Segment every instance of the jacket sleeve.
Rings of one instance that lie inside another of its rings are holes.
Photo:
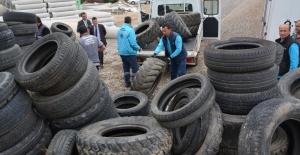
[[[297,68],[299,63],[299,46],[295,43],[294,43],[290,46],[289,50],[290,62],[290,66],[289,71],[291,71]]]
[[[154,53],[157,55],[158,54],[161,52],[164,46],[162,39],[163,38],[161,38],[159,43],[156,48]]]
[[[173,58],[177,56],[182,50],[182,38],[179,36],[177,36],[175,42],[176,49],[170,57]]]
[[[139,45],[137,44],[136,37],[134,30],[133,29],[129,31],[129,35],[128,38],[130,46],[135,50],[136,50],[136,51],[141,49]]]

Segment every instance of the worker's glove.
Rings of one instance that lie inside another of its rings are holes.
[[[151,57],[155,58],[157,54],[155,52],[152,56],[151,54]]]
[[[139,53],[142,52],[142,48],[141,47],[139,51],[138,49]]]

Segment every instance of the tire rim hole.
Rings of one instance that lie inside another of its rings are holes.
[[[250,49],[259,48],[260,46],[253,44],[254,45],[250,44],[236,44],[234,45],[223,45],[222,47],[218,47],[218,49],[227,50],[237,50]]]
[[[145,31],[145,30],[149,28],[149,25],[145,25],[137,29],[135,33],[136,33],[136,35],[141,33]]]
[[[132,108],[136,106],[140,103],[140,100],[134,97],[122,97],[117,99],[114,101],[114,105],[115,104],[117,109],[128,109]]]
[[[66,26],[60,25],[55,26],[59,29],[64,31],[68,31],[68,28]]]
[[[104,137],[124,137],[135,136],[143,134],[146,134],[147,132],[147,130],[143,128],[139,127],[133,127],[135,126],[130,127],[126,127],[122,126],[124,127],[118,127],[105,132],[101,135]]]

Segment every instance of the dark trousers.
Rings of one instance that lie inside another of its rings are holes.
[[[177,62],[173,59],[171,59],[170,70],[171,80],[172,80],[178,77],[186,74],[186,59],[184,59],[179,62]]]
[[[131,84],[130,77],[130,67],[132,70],[132,79],[136,76],[137,70],[138,72],[139,67],[138,63],[137,58],[134,54],[134,57],[133,55],[131,56],[121,56],[122,62],[123,62],[123,66],[124,74],[125,84]]]
[[[100,63],[100,65],[103,65],[103,55],[104,51],[100,51],[100,48],[98,52]]]

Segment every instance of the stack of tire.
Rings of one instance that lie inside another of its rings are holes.
[[[15,44],[15,40],[13,32],[9,29],[6,23],[0,23],[0,71],[5,71],[10,72],[14,74],[14,71],[15,67],[21,56],[21,48],[18,46],[20,45]]]
[[[212,43],[204,49],[204,61],[207,67],[207,74],[212,84],[216,90],[216,101],[219,105],[223,113],[224,127],[223,141],[220,146],[220,155],[233,155],[237,154],[238,146],[238,137],[241,126],[244,121],[247,114],[258,104],[266,100],[276,97],[278,93],[277,82],[277,77],[279,68],[277,63],[280,63],[281,58],[275,58],[282,56],[283,48],[273,42],[265,40],[253,38],[240,37],[238,38],[233,38],[229,40]]]
[[[93,63],[88,59],[84,50],[81,46],[72,41],[67,35],[59,32],[55,32],[43,37],[30,46],[22,57],[16,69],[15,76],[16,79],[21,86],[32,92],[31,95],[33,102],[33,106],[38,113],[42,116],[45,117],[55,131],[63,129],[79,129],[88,124],[118,116],[116,109],[108,92],[108,88],[99,78],[99,74]]]
[[[180,155],[184,154],[188,155],[199,154],[213,155],[217,153],[219,149],[219,145],[222,139],[223,128],[222,125],[221,111],[219,107],[215,102],[215,91],[208,78],[200,74],[188,74],[175,79],[168,83],[162,88],[159,91],[154,97],[151,103],[151,113],[153,117],[157,119],[161,126],[162,126],[171,130],[173,134],[173,145],[171,151],[172,154],[176,155]]]
[[[30,97],[26,90],[20,87],[19,86],[14,79],[14,77],[11,73],[7,72],[0,72],[0,132],[0,155],[17,155],[24,154],[41,155],[43,154],[42,150],[49,145],[52,138],[52,135],[50,129],[43,119],[37,115],[32,106],[32,102]]]
[[[5,12],[3,15],[3,19],[6,24],[7,24],[9,29],[12,30],[13,33],[15,37],[15,41],[20,47],[30,45],[36,41],[36,33],[38,32],[38,28],[36,24],[36,15],[31,13],[19,12]]]

